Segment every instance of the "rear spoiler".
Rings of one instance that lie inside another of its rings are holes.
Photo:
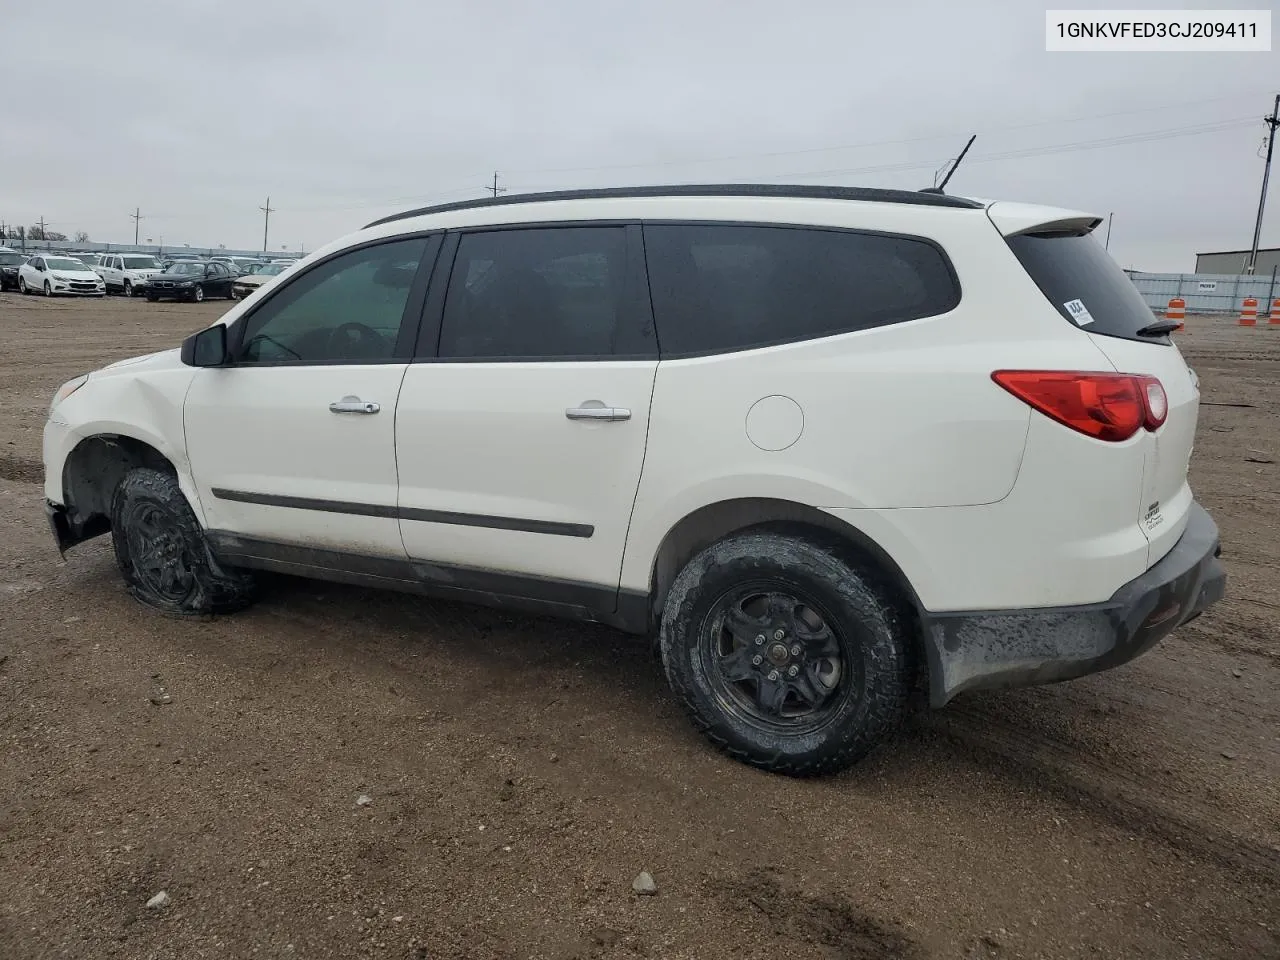
[[[1103,222],[1102,217],[1086,212],[1004,201],[998,201],[987,208],[988,216],[1003,236],[1008,237],[1031,233],[1045,233],[1088,234]]]

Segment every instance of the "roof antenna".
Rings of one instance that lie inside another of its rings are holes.
[[[926,193],[943,194],[946,186],[949,181],[972,145],[976,138],[976,133],[969,138],[965,146],[959,155],[950,166],[950,168],[941,183],[934,187],[924,189],[920,191]]]

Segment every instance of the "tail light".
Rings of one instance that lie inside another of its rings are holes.
[[[1102,441],[1117,442],[1130,438],[1141,429],[1155,431],[1164,423],[1168,412],[1168,401],[1161,383],[1155,377],[1126,374],[1061,371],[1019,371],[1004,370],[993,372],[992,378],[998,385],[1047,416],[1086,435]]]

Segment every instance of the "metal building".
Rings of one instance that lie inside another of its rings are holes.
[[[1195,274],[1236,275],[1244,274],[1250,251],[1234,251],[1197,253]],[[1255,276],[1270,276],[1274,268],[1280,265],[1280,248],[1259,249],[1255,269]]]

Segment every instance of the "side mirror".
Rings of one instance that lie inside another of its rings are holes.
[[[181,346],[180,359],[184,364],[195,367],[217,367],[225,365],[228,361],[226,328],[224,324],[219,323],[200,331],[186,339]]]

